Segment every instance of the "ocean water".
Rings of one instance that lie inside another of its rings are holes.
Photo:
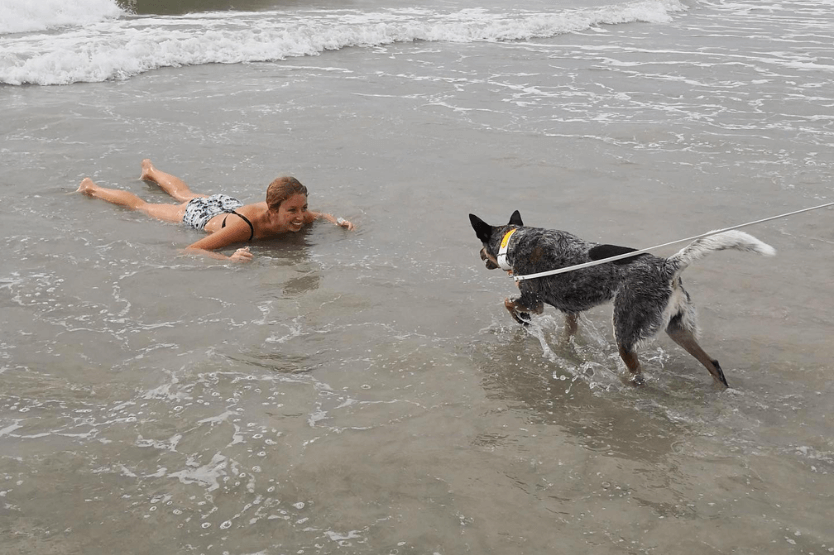
[[[658,553],[834,554],[834,443],[832,439],[834,295],[834,211],[825,208],[745,229],[778,250],[775,259],[734,252],[715,253],[682,275],[700,313],[702,346],[723,366],[732,389],[718,389],[700,365],[664,336],[641,350],[647,385],[625,386],[606,305],[584,315],[574,340],[563,339],[561,317],[550,308],[525,330],[512,322],[502,305],[516,287],[505,275],[484,269],[468,213],[498,225],[518,208],[527,225],[568,230],[588,239],[642,248],[834,200],[834,1],[691,0],[502,2],[359,0],[205,2],[0,0],[0,122],[2,263],[0,267],[0,552],[31,554],[425,554]],[[138,178],[144,157],[204,193],[225,192],[256,203],[274,176],[293,174],[309,187],[311,206],[355,221],[354,233],[321,223],[292,236],[252,245],[253,263],[236,265],[180,253],[200,234],[73,193],[83,177],[163,203],[170,198]]]

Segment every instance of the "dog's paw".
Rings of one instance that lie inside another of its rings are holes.
[[[729,388],[729,385],[724,374],[724,373],[717,360],[712,360],[712,364],[716,367],[717,375],[713,377],[726,388]]]
[[[526,312],[514,312],[512,315],[515,321],[524,326],[529,326],[532,322],[530,314]]]
[[[634,374],[629,377],[629,382],[632,386],[637,387],[644,385],[645,382],[644,377],[642,374]]]

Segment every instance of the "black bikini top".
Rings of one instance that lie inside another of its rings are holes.
[[[254,229],[253,225],[249,219],[243,215],[233,210],[228,213],[238,216],[242,219],[249,225],[251,233],[248,241],[251,241],[254,236]],[[225,216],[222,223],[221,228],[225,228],[226,222],[226,218],[229,216]]]

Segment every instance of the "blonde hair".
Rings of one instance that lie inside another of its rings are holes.
[[[296,194],[303,194],[307,197],[307,188],[294,177],[279,177],[272,182],[267,189],[266,200],[267,205],[270,210],[278,210],[283,201]]]

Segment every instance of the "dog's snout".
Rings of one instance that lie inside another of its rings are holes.
[[[480,252],[480,256],[483,261],[485,261],[485,267],[490,270],[496,269],[499,267],[495,261],[487,254],[486,248],[482,248]]]

